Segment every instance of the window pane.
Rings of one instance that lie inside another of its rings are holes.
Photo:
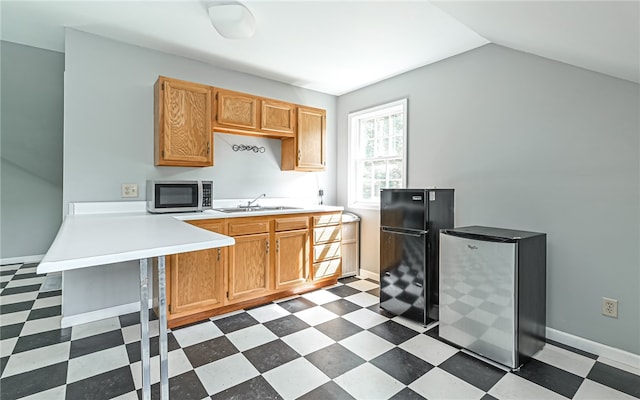
[[[362,185],[362,200],[370,200],[372,195],[371,186],[368,182]]]
[[[392,140],[393,142],[392,149],[390,152],[390,156],[402,156],[403,154],[403,137],[401,136],[394,136]]]
[[[387,116],[385,117],[377,118],[376,121],[376,135],[377,137],[388,136],[389,134],[389,117]]]
[[[391,116],[391,124],[392,128],[391,131],[393,135],[402,135],[403,131],[403,113],[397,113],[392,115]]]
[[[382,160],[384,161],[376,161],[372,164],[374,164],[374,178],[377,179],[386,179],[387,168],[386,161]]]
[[[397,180],[392,180],[388,182],[388,188],[401,188],[401,182]]]
[[[389,179],[395,179],[400,180],[402,177],[402,161],[401,159],[398,159],[394,160],[388,160]]]

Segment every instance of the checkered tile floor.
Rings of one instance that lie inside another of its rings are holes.
[[[436,328],[427,331],[421,326],[398,317],[388,318],[378,313],[378,284],[371,281],[348,277],[333,287],[251,309],[225,315],[171,331],[169,335],[170,394],[172,399],[449,399],[625,399],[640,398],[640,370],[551,342],[517,373],[506,372],[476,359],[438,340]],[[35,275],[35,264],[0,266],[1,303],[0,354],[1,366],[0,399],[138,399],[140,394],[140,350],[138,313],[131,314],[60,330],[61,291],[41,291],[46,277]],[[153,398],[158,398],[157,320],[152,322],[152,363]]]

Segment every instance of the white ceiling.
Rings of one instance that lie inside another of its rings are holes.
[[[475,48],[491,42],[640,83],[640,0],[624,1],[363,1],[244,1],[257,20],[257,30],[254,38],[243,40],[222,39],[208,20],[207,7],[215,1],[159,1],[155,0],[129,1],[57,1],[1,0],[1,40],[64,52],[64,26],[125,42],[159,50],[310,89],[338,95]]]

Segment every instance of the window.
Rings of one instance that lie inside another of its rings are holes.
[[[372,108],[349,114],[349,159],[348,182],[349,191],[348,198],[349,207],[360,208],[378,208],[380,200],[380,188],[404,188],[406,184],[406,162],[407,98],[397,101]]]

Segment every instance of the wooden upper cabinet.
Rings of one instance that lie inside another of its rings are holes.
[[[283,139],[282,143],[281,170],[311,171],[321,171],[325,170],[326,164],[326,111],[321,109],[299,106],[297,108],[297,131],[294,139]]]
[[[295,132],[295,106],[292,104],[271,100],[261,99],[261,130],[268,132],[273,132],[281,134],[281,136],[288,136],[293,137]]]
[[[208,86],[159,76],[154,87],[154,134],[155,138],[154,155],[155,165],[164,166],[183,166],[200,167],[213,165],[213,138],[211,125],[212,105],[212,88]]]
[[[259,98],[243,93],[220,89],[216,89],[215,94],[217,105],[213,123],[215,131],[231,133],[259,131]]]

